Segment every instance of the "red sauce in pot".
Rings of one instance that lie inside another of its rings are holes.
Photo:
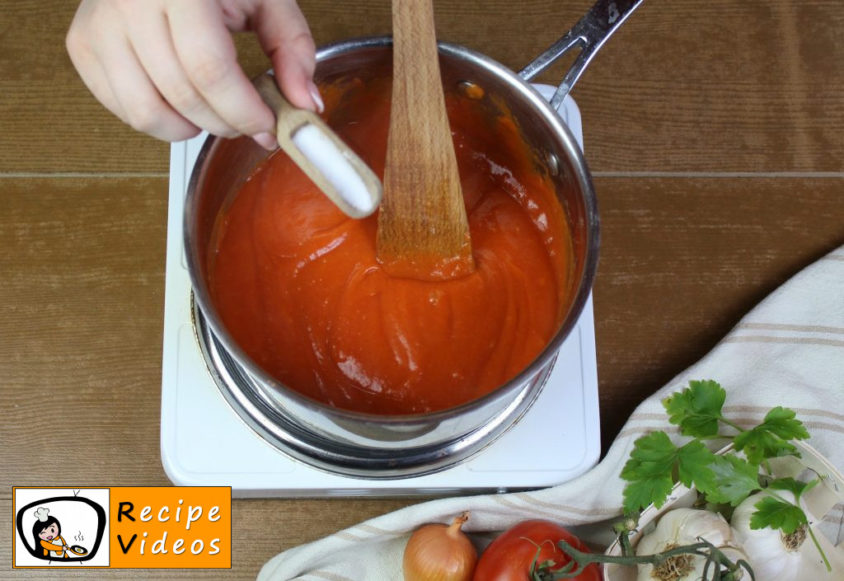
[[[445,409],[479,398],[514,377],[540,353],[559,326],[567,300],[572,245],[564,216],[549,179],[540,171],[521,140],[513,120],[505,114],[490,115],[473,97],[448,93],[447,103],[470,226],[476,272],[454,280],[434,282],[388,276],[375,258],[376,215],[359,221],[345,217],[298,169],[283,152],[276,152],[259,166],[219,218],[208,270],[212,299],[231,335],[255,362],[285,385],[317,400],[340,408],[378,414],[411,414]],[[390,102],[389,79],[322,87],[327,106],[326,121],[383,177]]]

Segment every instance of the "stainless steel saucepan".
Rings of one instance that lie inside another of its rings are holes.
[[[248,357],[227,331],[211,299],[208,287],[208,255],[215,221],[251,172],[268,154],[246,137],[232,140],[209,137],[202,148],[190,180],[185,206],[184,227],[186,256],[192,282],[196,333],[211,374],[231,406],[258,434],[286,454],[322,470],[349,476],[377,479],[416,476],[442,470],[473,455],[499,437],[522,416],[536,398],[551,371],[558,349],[576,324],[592,287],[598,255],[599,222],[591,176],[577,143],[555,110],[596,52],[641,1],[601,0],[563,37],[518,74],[482,54],[454,44],[439,44],[441,67],[446,88],[469,82],[482,87],[486,98],[504,101],[543,170],[552,178],[573,235],[574,262],[569,276],[571,302],[564,306],[565,317],[545,349],[520,374],[482,398],[448,410],[414,415],[386,416],[346,411],[311,400],[273,378]],[[391,38],[344,41],[318,50],[316,82],[326,82],[349,75],[365,78],[391,70]],[[575,48],[582,49],[549,104],[528,82],[563,54]]]

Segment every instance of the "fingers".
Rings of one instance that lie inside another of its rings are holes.
[[[68,54],[86,86],[103,105],[123,121],[134,128],[164,140],[175,141],[194,136],[201,130],[173,109],[161,96],[138,59],[125,32],[124,16],[108,2],[84,0],[79,7],[66,37]]]
[[[271,131],[274,126],[274,115],[264,103],[237,62],[236,52],[231,35],[224,22],[221,10],[215,2],[201,1],[177,2],[168,5],[167,16],[176,54],[193,86],[215,114],[237,133],[255,135]]]
[[[295,106],[321,111],[322,103],[312,79],[315,65],[314,44],[306,21],[294,0],[256,0],[227,2],[225,10],[219,2],[204,0],[138,0],[132,1],[82,0],[67,37],[68,53],[89,90],[112,112],[134,128],[165,140],[180,140],[197,134],[201,128],[220,136],[251,135],[266,148],[273,146],[274,117],[240,68],[230,30],[250,27],[255,30],[264,49],[271,58],[281,90]]]
[[[127,37],[112,30],[105,30],[102,34],[97,54],[102,70],[108,71],[107,79],[108,85],[122,113],[118,115],[121,119],[135,129],[164,140],[177,141],[199,133],[199,125],[192,122],[169,104],[162,96],[149,75],[149,71],[142,65]],[[221,124],[219,128],[225,129],[225,125]]]
[[[136,15],[134,25],[127,30],[129,41],[142,67],[155,87],[167,103],[184,118],[197,127],[201,127],[216,135],[227,137],[234,137],[240,133],[236,128],[222,118],[209,104],[193,84],[178,58],[166,15],[162,12],[145,10]]]
[[[324,107],[317,88],[313,81],[313,75],[315,67],[315,45],[307,21],[294,0],[269,0],[261,3],[254,19],[254,28],[263,49],[271,58],[280,88],[290,102],[295,106],[321,112]]]
[[[66,38],[66,48],[73,64],[79,73],[84,83],[89,90],[107,109],[123,120],[123,111],[112,92],[108,81],[97,58],[91,49],[80,21],[80,13],[78,12],[71,25]]]

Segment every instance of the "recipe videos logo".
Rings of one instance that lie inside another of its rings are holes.
[[[74,489],[13,487],[13,568],[77,567],[98,568],[231,568],[231,487],[135,487],[79,488]]]

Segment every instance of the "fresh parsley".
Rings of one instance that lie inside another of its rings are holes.
[[[666,398],[662,403],[669,415],[669,422],[680,427],[682,435],[700,438],[711,438],[718,435],[719,422],[722,418],[721,411],[726,398],[726,392],[716,381],[691,381],[689,387]]]
[[[681,435],[691,439],[682,444],[675,444],[664,431],[654,431],[637,439],[620,476],[627,481],[624,491],[624,510],[626,515],[633,516],[650,504],[660,507],[664,505],[676,481],[695,488],[709,503],[737,505],[754,492],[766,487],[775,490],[791,490],[797,498],[811,483],[802,483],[792,479],[777,479],[764,484],[760,476],[766,472],[766,460],[787,455],[799,455],[792,441],[807,439],[809,434],[792,409],[777,407],[769,410],[761,424],[745,429],[722,414],[727,392],[715,380],[690,381],[688,387],[667,397],[662,402],[671,424],[678,426]],[[752,523],[753,528],[772,527],[790,533],[807,520],[799,506],[773,496],[757,504]],[[732,441],[733,449],[725,454],[715,455],[704,442],[713,439]]]
[[[735,455],[722,455],[716,457],[711,466],[715,474],[715,486],[704,489],[704,493],[711,502],[718,504],[728,504],[736,506],[751,494],[760,488],[758,467]]]
[[[758,464],[769,458],[790,455],[799,455],[795,447],[788,440],[808,439],[809,435],[802,423],[796,419],[794,411],[778,406],[768,412],[762,424],[741,432],[735,436],[733,443],[736,450],[743,451],[751,463]]]
[[[705,503],[724,509],[728,505],[736,506],[758,490],[767,492],[755,505],[749,526],[756,529],[768,527],[781,530],[788,536],[808,524],[808,518],[799,505],[801,495],[820,482],[818,477],[806,483],[793,478],[775,478],[768,465],[768,459],[786,455],[799,455],[792,441],[809,438],[808,433],[793,411],[782,407],[771,409],[759,425],[745,429],[722,414],[727,392],[715,381],[691,381],[688,387],[664,399],[663,403],[671,424],[676,425],[686,441],[674,442],[665,431],[655,431],[642,436],[635,441],[628,460],[622,469],[621,477],[627,481],[623,494],[625,518],[613,526],[621,548],[621,556],[578,551],[563,540],[557,546],[572,559],[565,567],[554,571],[554,579],[578,577],[589,563],[632,565],[648,563],[657,566],[682,556],[695,555],[706,559],[701,579],[739,580],[748,576],[755,578],[750,564],[742,559],[731,561],[729,556],[700,537],[696,543],[679,546],[670,544],[662,553],[635,555],[631,543],[632,533],[639,528],[639,511],[652,504],[658,508],[664,505],[677,482],[695,488]],[[732,448],[721,454],[713,453],[705,442],[712,439],[732,441]],[[832,568],[810,527],[805,527],[830,572]],[[795,502],[789,501],[783,491],[791,492]]]

